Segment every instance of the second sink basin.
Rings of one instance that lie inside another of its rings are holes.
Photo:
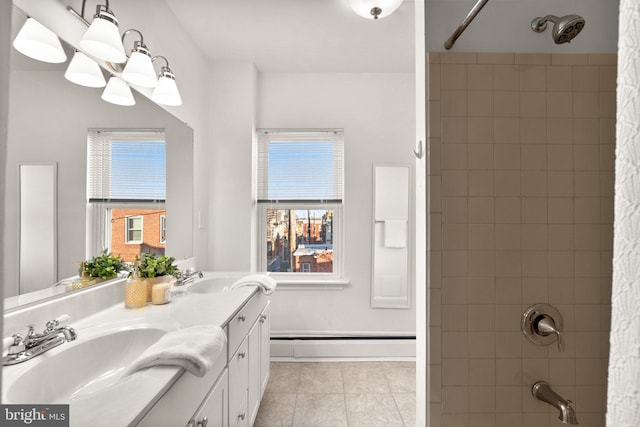
[[[237,275],[233,276],[204,277],[204,279],[198,280],[193,283],[188,285],[187,290],[194,293],[213,293],[224,292],[239,279],[242,275]]]
[[[70,399],[77,395],[90,393],[108,386],[118,381],[121,377],[123,372],[142,352],[166,333],[162,328],[138,328],[122,329],[86,338],[80,333],[75,341],[64,343],[58,347],[31,360],[4,370],[3,387],[3,403],[69,403]]]

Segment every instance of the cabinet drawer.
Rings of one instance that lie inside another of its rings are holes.
[[[247,394],[246,391],[239,405],[235,409],[231,409],[229,417],[229,427],[245,427],[249,426],[249,418],[247,412]]]
[[[245,396],[248,388],[249,364],[248,339],[245,339],[239,347],[237,351],[232,357],[228,364],[229,380],[229,407],[231,408],[230,415],[230,423],[232,423],[234,415],[234,408],[238,407]]]
[[[231,320],[228,325],[228,341],[229,357],[235,353],[239,345],[245,338],[252,326],[254,324],[267,301],[262,293],[258,293],[253,295],[251,299],[247,302]]]

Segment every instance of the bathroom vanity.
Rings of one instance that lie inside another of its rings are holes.
[[[185,372],[156,403],[143,418],[138,425],[151,427],[164,426],[180,426],[184,425],[196,427],[215,426],[252,426],[269,377],[269,302],[266,296],[257,291],[252,293],[232,317],[222,326],[227,336],[227,344],[222,356],[218,360],[215,367],[203,378],[198,378]]]
[[[70,403],[70,426],[134,426],[173,427],[250,426],[254,423],[269,376],[270,300],[255,284],[228,291],[228,287],[243,276],[238,273],[205,273],[204,277],[178,289],[169,305],[150,305],[137,309],[125,309],[123,304],[124,280],[69,293],[63,297],[15,311],[5,312],[4,337],[24,330],[28,324],[35,324],[37,330],[48,321],[64,313],[70,316],[69,326],[77,331],[77,338],[32,359],[3,369],[2,399],[4,404]],[[156,366],[125,375],[126,368],[149,346],[166,333],[201,324],[213,324],[221,327],[227,339],[221,353],[203,377],[198,377],[177,366]]]

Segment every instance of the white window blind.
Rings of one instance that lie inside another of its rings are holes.
[[[165,132],[153,130],[133,131],[89,130],[88,137],[88,200],[93,203],[102,202],[163,202],[166,198],[166,165]]]
[[[280,201],[297,202],[334,203],[343,201],[343,131],[280,131],[258,130],[258,202],[276,202]]]

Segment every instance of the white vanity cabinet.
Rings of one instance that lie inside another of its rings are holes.
[[[269,376],[270,350],[270,324],[269,301],[260,314],[257,321],[253,326],[248,337],[249,341],[249,378],[248,401],[251,426],[255,421],[262,397],[266,387]]]
[[[186,426],[193,427],[220,427],[228,425],[228,370],[225,369],[212,388],[193,418],[189,422]]]
[[[223,327],[227,335],[227,344],[213,369],[202,378],[186,373],[180,376],[147,413],[138,425],[153,427],[174,427],[178,426],[197,427],[248,427],[253,425],[269,374],[269,359],[270,355],[269,302],[266,296],[260,292],[254,292]]]
[[[268,377],[269,359],[269,341],[268,316],[269,302],[263,294],[257,295],[245,305],[229,324],[229,384],[230,402],[229,427],[252,426],[255,420],[263,392],[262,384],[264,376]],[[241,337],[242,339],[235,353],[233,350]]]

